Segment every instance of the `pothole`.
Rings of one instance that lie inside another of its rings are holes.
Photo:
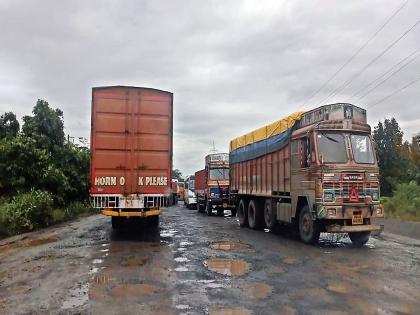
[[[357,288],[351,284],[350,283],[342,282],[336,282],[332,283],[329,283],[327,287],[328,290],[338,293],[347,294],[353,293],[357,291]]]
[[[268,285],[264,283],[256,283],[254,284],[246,285],[245,287],[245,291],[246,291],[248,296],[252,299],[257,300],[263,299],[267,297],[272,294],[273,289],[272,286]]]
[[[213,249],[220,250],[245,250],[249,248],[249,246],[248,245],[236,242],[228,242],[225,241],[221,242],[216,242],[210,243],[209,247]]]
[[[126,284],[124,285],[115,287],[111,290],[112,294],[116,296],[135,295],[149,295],[154,294],[159,292],[161,288],[155,285],[147,284]]]
[[[210,270],[224,275],[235,276],[243,275],[249,271],[249,265],[246,261],[239,259],[233,259],[213,258],[215,259],[210,259],[204,262],[204,266]]]
[[[302,261],[296,258],[290,257],[284,257],[283,260],[284,263],[291,265],[296,265],[302,263]]]

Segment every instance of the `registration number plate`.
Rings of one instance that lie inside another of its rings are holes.
[[[352,218],[352,225],[359,225],[363,224],[363,219],[362,215],[353,215]]]

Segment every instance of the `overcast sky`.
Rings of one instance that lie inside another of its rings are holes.
[[[308,100],[386,21],[406,0],[356,1],[279,1],[55,1],[32,1],[0,0],[0,112],[13,111],[20,117],[30,113],[37,99],[41,98],[64,111],[66,133],[75,136],[89,137],[91,87],[107,85],[127,85],[151,87],[174,92],[174,166],[187,175],[203,167],[205,154],[209,152],[213,139],[219,152],[227,151],[229,140],[298,110],[313,108],[323,102],[350,102],[368,109],[368,118],[371,126],[387,117],[396,117],[408,139],[420,130],[420,81],[375,106],[379,100],[420,77],[420,56],[362,99],[350,97],[420,47],[420,25],[417,26],[337,95],[325,100],[332,92],[358,73],[367,64],[420,19],[420,1],[410,0],[391,21],[328,85],[312,98]]]

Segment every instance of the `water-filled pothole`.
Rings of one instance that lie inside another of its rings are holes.
[[[222,250],[245,250],[249,248],[249,246],[248,245],[236,242],[222,241],[224,242],[214,242],[209,244],[209,247],[213,249]]]
[[[249,265],[246,261],[239,259],[230,259],[218,258],[214,258],[208,260],[204,262],[204,266],[210,270],[224,275],[235,276],[243,275],[249,271]]]

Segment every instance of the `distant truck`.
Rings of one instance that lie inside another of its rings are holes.
[[[187,176],[185,180],[185,181],[184,202],[185,206],[190,209],[195,208],[197,204],[197,201],[195,193],[195,175],[190,175],[192,176]]]
[[[365,110],[351,104],[340,103],[327,105],[305,112],[296,113],[230,141],[230,202],[237,207],[240,225],[260,229],[265,226],[272,230],[278,223],[287,223],[296,225],[303,243],[314,243],[318,241],[321,232],[340,233],[347,233],[354,244],[360,246],[368,241],[371,231],[380,230],[380,226],[372,224],[371,219],[384,217],[384,210],[380,203],[379,171],[374,148],[371,138],[371,129],[367,122]]]
[[[229,155],[226,153],[216,153],[214,154],[210,154],[205,157],[205,169],[199,171],[195,173],[195,189],[197,201],[197,210],[200,212],[204,212],[211,216],[215,208],[219,216],[223,215],[225,209],[229,209],[232,211],[232,215],[236,215],[236,209],[229,207]]]
[[[173,142],[172,138],[173,120],[173,93],[150,88],[119,86],[92,88],[91,141],[91,160],[90,171],[91,181],[90,194],[93,207],[100,209],[103,214],[112,218],[112,228],[119,228],[124,220],[132,218],[148,218],[151,224],[158,225],[160,209],[167,205],[171,190]]]

